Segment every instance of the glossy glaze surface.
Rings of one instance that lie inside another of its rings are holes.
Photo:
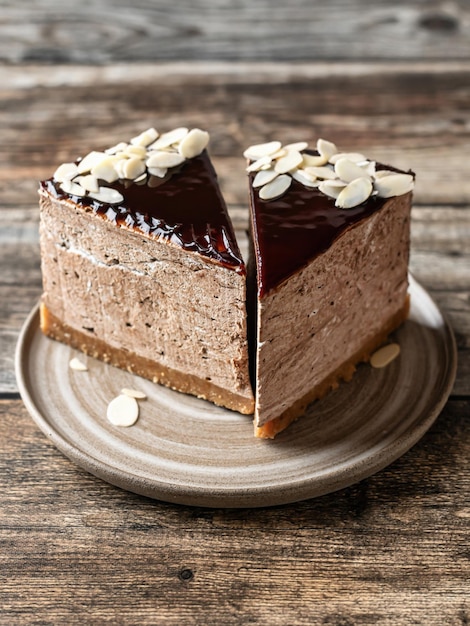
[[[117,225],[124,225],[151,237],[166,239],[186,250],[196,252],[240,273],[245,273],[245,268],[225,203],[219,189],[214,169],[206,152],[188,161],[170,177],[162,180],[155,177],[141,185],[128,180],[105,185],[119,190],[124,197],[123,203],[115,205],[100,202],[91,198],[82,198],[65,193],[53,179],[41,182],[41,186],[54,197],[71,200],[77,204],[91,209],[96,214]]]
[[[252,233],[256,255],[258,279],[258,293],[261,297],[277,286],[292,274],[305,266],[315,257],[329,248],[332,244],[344,231],[382,208],[387,200],[375,197],[371,197],[364,203],[354,208],[345,210],[335,207],[335,200],[314,189],[308,188],[294,180],[286,193],[277,199],[264,201],[259,198],[258,190],[251,186],[255,174],[250,174],[250,186],[252,221]],[[381,166],[377,169],[394,169],[387,166]]]

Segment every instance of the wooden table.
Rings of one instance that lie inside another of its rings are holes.
[[[455,4],[423,8],[420,3],[375,3],[364,12],[365,2],[335,2],[313,9],[310,2],[240,2],[238,6],[207,1],[179,4],[136,2],[130,14],[123,3],[95,2],[86,12],[69,11],[50,0],[41,4],[3,2],[0,29],[0,261],[0,402],[3,432],[0,461],[0,624],[329,625],[469,625],[469,569],[470,257],[470,61],[469,9]],[[171,505],[124,492],[89,475],[62,456],[35,426],[21,402],[14,377],[14,349],[21,324],[41,293],[38,242],[37,179],[49,176],[57,164],[152,125],[169,128],[185,124],[211,129],[211,152],[237,229],[246,224],[245,180],[240,155],[245,146],[275,136],[287,142],[322,136],[418,174],[412,224],[411,270],[446,314],[455,331],[460,355],[454,392],[436,423],[417,445],[387,469],[351,488],[306,502],[260,510],[214,510]]]

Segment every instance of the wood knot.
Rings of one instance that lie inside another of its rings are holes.
[[[182,568],[178,574],[178,578],[182,581],[187,582],[193,579],[194,575],[193,571],[191,569],[187,568]]]
[[[437,32],[448,33],[455,32],[459,27],[459,23],[458,18],[448,13],[436,12],[431,12],[422,16],[419,21],[419,25],[423,28],[430,31]]]

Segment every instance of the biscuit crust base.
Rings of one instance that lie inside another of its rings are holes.
[[[254,401],[220,387],[206,380],[193,375],[179,372],[158,363],[125,350],[111,347],[102,340],[88,336],[81,332],[64,324],[41,301],[40,310],[40,326],[42,331],[46,336],[79,350],[85,354],[114,366],[178,391],[211,401],[215,404],[245,414],[252,414],[254,410]]]
[[[298,418],[304,414],[309,404],[320,399],[339,386],[340,381],[350,381],[359,363],[368,361],[375,350],[385,343],[390,333],[397,329],[406,319],[409,312],[410,300],[408,295],[403,307],[386,323],[381,332],[372,338],[355,354],[331,374],[276,418],[267,422],[259,427],[255,426],[255,436],[264,439],[272,439]]]

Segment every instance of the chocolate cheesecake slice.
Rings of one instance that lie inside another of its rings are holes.
[[[367,359],[407,317],[409,305],[407,291],[410,215],[414,175],[378,164],[357,153],[342,153],[330,142],[319,140],[316,151],[309,151],[305,142],[282,147],[279,141],[253,146],[245,151],[249,164],[252,258],[252,292],[256,301],[252,335],[256,353],[255,374],[255,435],[264,438],[272,438],[303,413],[309,404],[337,386],[341,379],[350,380],[358,363]]]
[[[209,400],[219,405],[248,414],[253,413],[254,401],[249,376],[246,319],[246,270],[206,147],[209,137],[203,130],[180,128],[161,135],[152,128],[103,152],[92,152],[82,159],[60,166],[53,177],[40,183],[40,240],[44,291],[41,304],[41,328],[45,334],[106,362],[177,390]]]

